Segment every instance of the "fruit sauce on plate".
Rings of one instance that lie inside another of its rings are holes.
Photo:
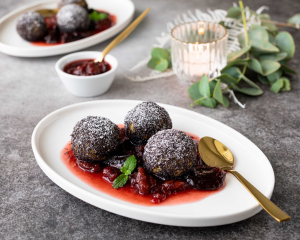
[[[97,162],[93,163],[77,160],[72,150],[71,141],[65,146],[61,152],[61,159],[68,169],[76,176],[90,186],[104,193],[119,199],[125,201],[135,204],[146,206],[159,206],[185,204],[199,201],[222,190],[225,185],[225,172],[216,168],[205,166],[201,159],[200,155],[198,152],[197,163],[204,173],[209,173],[213,174],[203,181],[197,181],[192,174],[181,179],[167,180],[160,179],[151,175],[143,168],[142,159],[144,149],[144,145],[138,146],[134,146],[125,136],[125,132],[122,124],[118,124],[121,130],[121,142],[119,150],[115,155],[101,163]],[[114,180],[121,174],[120,168],[130,155],[135,155],[138,163],[135,172],[130,175],[127,183],[122,188],[114,189],[112,185]],[[200,141],[199,137],[193,134],[187,133],[195,142],[196,145]],[[209,189],[213,189],[222,181],[222,186],[215,190],[197,190],[200,188],[204,189],[207,185]],[[191,187],[197,185],[197,189]]]
[[[103,31],[111,27],[116,24],[116,16],[108,13],[104,11],[100,10],[89,9],[89,12],[93,11],[97,11],[99,13],[103,13],[107,14],[108,17],[106,19],[95,21],[91,21],[89,26],[87,30],[83,31],[63,32],[60,31],[58,27],[57,22],[56,15],[49,17],[44,17],[47,26],[48,32],[43,41],[29,42],[32,44],[36,46],[52,46],[60,44],[67,43],[79,40],[94,35]]]
[[[80,76],[89,76],[101,74],[106,72],[110,70],[111,68],[110,64],[104,61],[100,62],[94,62],[95,59],[80,59],[82,60],[78,60],[71,62],[64,66],[63,71],[69,74]]]

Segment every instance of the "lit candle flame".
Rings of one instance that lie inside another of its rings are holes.
[[[202,27],[201,26],[198,30],[198,34],[201,35],[203,35],[205,33],[205,29]]]

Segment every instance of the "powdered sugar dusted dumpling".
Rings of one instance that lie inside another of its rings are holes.
[[[105,160],[110,153],[116,149],[119,143],[120,139],[120,130],[118,126],[107,118],[95,116],[89,116],[77,122],[75,126],[71,135],[71,140],[72,148],[77,159],[84,161],[101,161]]]
[[[181,176],[187,173],[194,168],[196,163],[197,153],[196,145],[190,136],[181,131],[173,129],[167,129],[169,130],[164,130],[157,133],[149,139],[145,147],[143,156],[144,164],[147,170],[157,176],[164,179],[173,179]]]
[[[70,32],[87,30],[90,24],[90,19],[88,13],[88,11],[84,8],[76,4],[69,4],[64,6],[59,10],[59,11],[56,16],[58,25],[60,30],[63,32]]]
[[[42,15],[36,12],[26,12],[19,17],[17,21],[17,31],[22,38],[28,41],[38,41],[43,39],[47,32],[47,28],[46,23]]]
[[[155,103],[150,101],[148,101],[137,105],[137,106],[128,112],[125,118],[124,123],[125,132],[127,137],[135,144],[139,145],[146,144],[148,139],[152,136],[159,131],[172,128],[172,122],[170,117],[166,110]]]
[[[87,4],[85,0],[62,0],[58,3],[58,7],[59,9],[66,5],[70,4],[74,4],[73,3],[83,7],[86,8],[87,8]]]

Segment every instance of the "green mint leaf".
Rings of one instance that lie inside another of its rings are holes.
[[[114,181],[113,184],[113,188],[116,188],[114,189],[121,187],[125,185],[128,180],[128,175],[123,174],[119,175]]]
[[[123,173],[128,175],[131,174],[136,167],[137,161],[136,157],[134,155],[130,155],[132,156],[128,157],[124,165],[125,166],[121,168],[121,170]]]
[[[93,12],[89,14],[90,20],[95,21],[103,20],[107,18],[108,17],[107,14],[102,12],[100,13],[96,11],[93,11]]]

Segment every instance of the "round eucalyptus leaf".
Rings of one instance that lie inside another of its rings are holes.
[[[260,60],[265,60],[280,61],[286,58],[287,57],[287,53],[285,52],[280,52],[278,53],[274,53],[270,54],[262,55],[258,58],[260,58]]]
[[[295,52],[295,44],[293,38],[290,33],[284,31],[279,33],[278,33],[275,38],[276,44],[279,49],[283,52],[286,52],[287,54],[287,59],[291,59],[294,56]]]
[[[227,13],[226,17],[231,18],[237,19],[241,17],[241,9],[238,7],[231,7],[227,12]]]
[[[154,70],[155,68],[155,70],[163,72],[164,71],[168,68],[168,61],[165,59],[162,60],[158,62],[157,63],[155,66]]]
[[[251,41],[255,42],[259,41],[260,42],[267,42],[269,41],[269,37],[268,33],[262,26],[258,25],[252,25],[251,29],[248,31],[249,37]]]
[[[297,24],[295,23],[300,23],[300,13],[298,13],[296,14],[287,20],[288,23]]]
[[[264,53],[275,52],[279,52],[279,49],[275,46],[269,42],[255,41],[251,41],[251,44],[255,51],[258,52]]]
[[[271,84],[275,83],[279,78],[281,78],[283,72],[281,71],[283,70],[278,69],[280,70],[278,70],[271,74],[267,75],[267,78]]]
[[[278,93],[281,89],[283,86],[284,85],[283,80],[281,77],[280,79],[279,79],[274,83],[272,84],[270,90],[276,93]]]
[[[255,59],[250,59],[248,63],[248,67],[252,70],[258,73],[263,74],[261,65],[259,61]]]
[[[262,75],[266,76],[273,73],[278,70],[281,66],[278,62],[270,60],[261,60],[260,63],[262,67],[263,73]]]

